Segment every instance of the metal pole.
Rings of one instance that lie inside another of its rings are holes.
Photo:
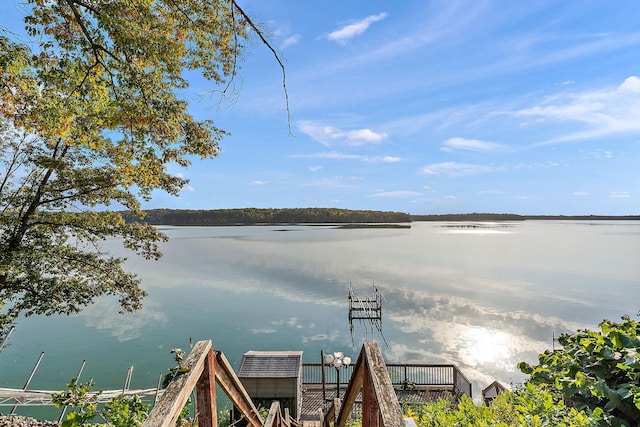
[[[131,379],[133,370],[133,366],[132,366],[128,369],[127,373],[123,387],[122,394],[124,395],[125,392],[129,390],[130,386]]]
[[[83,360],[83,361],[76,377],[76,380],[80,380],[79,379],[84,368],[86,363],[86,360]],[[58,423],[62,423],[63,418],[69,405],[66,405],[63,409],[59,418]]]
[[[9,330],[6,336],[3,338],[1,343],[0,344],[0,351],[2,351],[3,347],[4,347],[6,342],[14,331],[16,327],[12,326]]]
[[[41,351],[41,354],[32,370],[32,371],[23,388],[23,391],[26,391],[29,385],[29,384],[33,377],[45,353]],[[18,406],[18,402],[13,408],[10,413],[10,415],[14,414]]]
[[[323,404],[326,403],[326,396],[325,377],[325,367],[324,354],[322,350],[321,351],[321,377],[323,396]]]
[[[340,373],[339,375],[340,369],[338,368],[336,368],[337,376],[337,387],[336,398],[340,399]]]

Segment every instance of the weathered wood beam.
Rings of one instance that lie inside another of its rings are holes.
[[[248,394],[228,361],[222,352],[216,352],[216,364],[215,379],[230,399],[235,406],[246,418],[248,423],[256,427],[263,426],[263,420]]]
[[[359,391],[363,389],[363,427],[374,427],[380,425],[384,427],[404,427],[405,423],[399,403],[380,350],[377,342],[364,342],[355,367],[335,425],[341,427],[345,425]]]
[[[367,380],[371,382],[372,389],[375,394],[375,398],[382,423],[383,427],[404,427],[405,425],[400,405],[378,345],[376,342],[365,342],[363,348],[366,354],[367,368],[368,373]]]
[[[273,401],[270,408],[268,415],[264,423],[264,427],[269,427],[280,426],[282,420],[280,412],[280,406],[278,401]]]
[[[351,378],[344,396],[342,403],[341,408],[336,410],[337,415],[335,426],[344,426],[360,391],[362,389],[366,359],[366,357],[363,345],[352,373]]]
[[[209,340],[197,342],[190,353],[183,365],[188,371],[181,375],[170,383],[160,399],[155,405],[146,421],[144,422],[143,427],[173,427],[182,409],[185,405],[193,389],[203,373],[205,365],[205,361],[212,347],[212,342]]]
[[[212,347],[208,352],[207,358],[205,359],[203,372],[196,385],[196,405],[197,411],[198,427],[209,427],[218,425],[217,418],[216,386],[215,375],[215,354]]]

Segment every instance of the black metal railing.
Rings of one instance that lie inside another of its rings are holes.
[[[394,386],[408,388],[426,386],[451,388],[455,392],[459,392],[472,397],[472,385],[466,376],[454,365],[418,364],[386,364],[391,381]],[[337,383],[339,377],[341,387],[349,383],[353,370],[352,366],[338,370],[330,365],[324,365],[324,382],[328,387]],[[322,363],[303,363],[303,385],[323,385]]]

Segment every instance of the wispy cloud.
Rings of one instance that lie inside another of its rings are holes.
[[[283,50],[287,48],[300,42],[301,38],[301,34],[296,34],[294,35],[286,38],[280,45],[280,49]]]
[[[489,166],[451,162],[443,162],[441,163],[437,163],[425,166],[421,169],[420,174],[430,176],[434,176],[439,175],[455,177],[464,176],[482,173],[497,171],[498,168]]]
[[[346,41],[364,33],[372,24],[383,19],[388,15],[384,12],[377,15],[371,15],[365,18],[353,22],[326,35],[327,39],[341,43],[345,43]]]
[[[375,193],[371,195],[371,197],[388,198],[404,198],[411,197],[422,196],[423,194],[419,192],[407,190],[400,190],[396,191],[380,191]]]
[[[611,198],[631,198],[631,194],[628,192],[611,192],[610,195]]]
[[[325,125],[312,121],[299,121],[297,124],[298,129],[309,136],[314,140],[328,147],[335,143],[348,146],[359,146],[367,144],[379,144],[388,138],[388,134],[373,131],[373,130],[366,128],[350,130],[343,130],[330,126]]]
[[[267,183],[264,181],[259,180],[255,180],[251,182],[250,185],[264,185]]]
[[[538,106],[522,109],[516,112],[517,116],[535,118],[540,123],[547,125],[551,123],[566,123],[582,125],[582,129],[571,131],[546,141],[542,144],[574,141],[582,139],[588,139],[621,133],[640,132],[640,78],[636,76],[630,76],[615,89],[607,89],[578,93],[556,95],[545,100]]]
[[[451,138],[445,141],[441,149],[443,151],[450,152],[456,150],[464,150],[482,152],[505,151],[510,151],[509,147],[501,144],[473,139],[454,137],[456,138]]]
[[[333,151],[331,152],[327,152],[308,154],[294,154],[288,157],[293,158],[325,159],[334,160],[352,160],[373,163],[396,163],[402,160],[400,157],[392,156],[373,156],[350,154]]]

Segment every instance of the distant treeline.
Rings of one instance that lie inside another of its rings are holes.
[[[400,223],[411,222],[411,216],[405,213],[380,211],[339,209],[335,208],[295,208],[273,209],[239,208],[237,209],[198,210],[186,210],[158,209],[145,211],[146,215],[144,221],[154,225],[201,226],[226,225],[280,224],[321,223]]]
[[[556,215],[527,215],[505,214],[483,213],[471,213],[467,214],[454,214],[432,215],[411,215],[413,221],[514,221],[537,220],[594,220],[598,221],[603,220],[640,220],[640,215],[615,216],[595,215],[574,216]]]
[[[453,214],[431,215],[412,215],[412,220],[415,221],[523,221],[528,218],[523,216],[512,214],[477,213],[470,213],[468,214]]]
[[[274,224],[336,223],[343,224],[362,224],[409,223],[413,221],[514,221],[537,220],[640,220],[640,215],[634,216],[605,216],[599,215],[577,216],[552,216],[548,215],[528,216],[509,214],[481,213],[430,215],[412,215],[399,212],[364,210],[353,210],[333,208],[289,208],[275,209],[240,208],[236,209],[192,210],[158,209],[145,211],[146,215],[144,221],[154,225],[199,226],[233,225]]]

